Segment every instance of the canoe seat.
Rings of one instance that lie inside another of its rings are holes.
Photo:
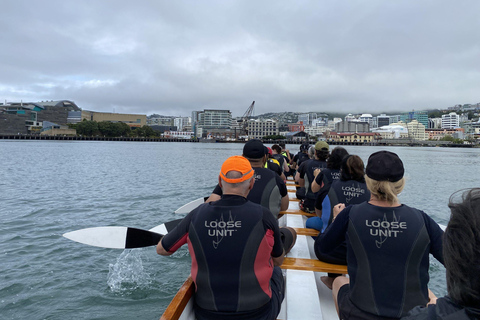
[[[318,230],[309,228],[292,228],[296,231],[297,235],[314,236],[314,237],[318,236],[319,232]]]
[[[280,215],[286,214],[290,214],[303,215],[309,217],[314,217],[317,215],[314,213],[308,213],[304,211],[303,211],[298,208],[299,209],[288,209],[284,211],[280,211],[279,214]]]
[[[281,266],[282,269],[301,270],[307,271],[322,272],[343,274],[347,274],[347,266],[343,265],[339,265],[331,264],[314,259],[295,258],[289,257],[285,257],[282,265]]]

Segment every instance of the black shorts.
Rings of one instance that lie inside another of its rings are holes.
[[[349,292],[350,288],[349,284],[344,284],[339,290],[338,294],[337,299],[339,310],[341,320],[386,320],[397,320],[400,318],[394,318],[378,316],[364,311],[355,306],[351,301],[349,297]]]

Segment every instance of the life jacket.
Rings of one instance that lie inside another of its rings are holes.
[[[268,168],[268,166],[267,162],[271,162],[277,164],[279,167],[280,165],[280,164],[278,160],[274,158],[268,158],[267,161],[264,166],[266,168]]]

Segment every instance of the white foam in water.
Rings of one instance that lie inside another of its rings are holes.
[[[151,282],[151,277],[144,269],[141,257],[142,253],[142,250],[125,250],[117,259],[117,263],[109,265],[109,273],[107,279],[107,284],[113,292],[119,293],[123,293],[135,290],[135,289],[148,287]]]

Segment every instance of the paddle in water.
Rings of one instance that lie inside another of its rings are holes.
[[[77,230],[63,234],[64,237],[74,241],[92,246],[117,249],[129,249],[145,247],[157,245],[163,236],[176,227],[183,219],[177,219],[172,221],[165,223],[155,227],[150,230],[146,230],[135,228],[118,226],[96,227]]]

